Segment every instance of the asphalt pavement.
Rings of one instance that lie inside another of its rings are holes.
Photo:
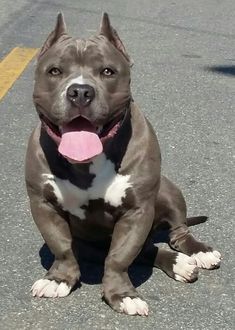
[[[110,14],[112,24],[116,27],[134,61],[132,80],[133,97],[150,120],[158,135],[163,157],[163,172],[181,187],[187,201],[189,215],[209,215],[209,222],[191,229],[196,236],[212,245],[223,254],[222,268],[212,271],[200,271],[199,280],[193,284],[181,284],[169,278],[159,270],[136,265],[132,271],[140,292],[150,307],[149,318],[127,316],[115,313],[101,300],[101,287],[102,267],[89,263],[83,265],[83,284],[68,297],[54,300],[33,298],[29,292],[32,284],[44,274],[46,265],[41,261],[44,252],[43,241],[31,217],[24,182],[24,160],[28,137],[37,120],[32,101],[34,59],[0,102],[0,322],[0,330],[27,329],[70,329],[103,329],[110,330],[139,329],[231,330],[235,328],[234,233],[234,157],[235,52],[235,26],[234,22],[235,2],[231,0],[219,1],[125,0],[114,1],[82,0],[51,1],[39,0],[22,0],[12,1],[0,0],[0,59],[4,58],[14,47],[39,47],[53,28],[57,12],[63,10],[70,34],[79,37],[86,37],[98,30],[102,10]]]

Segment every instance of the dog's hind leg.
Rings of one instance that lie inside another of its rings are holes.
[[[152,244],[148,249],[143,250],[139,257],[138,256],[137,262],[141,263],[158,268],[165,272],[168,276],[178,281],[185,282],[193,282],[197,280],[198,276],[198,268],[195,259],[184,254],[179,252],[174,251],[170,251],[163,248],[160,248]]]
[[[186,214],[186,204],[183,196],[180,190],[171,182],[166,177],[162,177],[159,193],[156,205],[156,210],[158,217],[156,220],[156,226],[160,224],[165,224],[169,230],[169,243],[170,247],[185,254],[194,258],[199,268],[212,269],[219,267],[221,259],[221,254],[206,244],[195,239],[188,229]],[[202,221],[206,219],[202,217]]]
[[[196,260],[197,265],[199,268],[210,269],[218,268],[220,264],[221,258],[221,254],[208,245],[195,239],[193,235],[186,229],[177,227],[179,228],[172,228],[169,235],[170,238],[169,243],[170,247],[178,251],[180,251],[192,257]]]

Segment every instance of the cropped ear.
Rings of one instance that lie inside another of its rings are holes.
[[[103,14],[100,27],[100,34],[104,35],[123,55],[129,63],[131,67],[133,64],[133,62],[127,53],[125,48],[117,32],[111,25],[108,14],[107,13],[103,13]]]
[[[54,30],[50,33],[47,39],[43,45],[39,53],[39,57],[45,53],[62,35],[66,35],[66,27],[64,19],[63,14],[60,12],[57,17],[56,25]]]

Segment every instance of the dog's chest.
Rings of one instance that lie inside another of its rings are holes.
[[[90,187],[86,189],[82,189],[72,183],[68,180],[61,179],[52,174],[43,174],[44,182],[44,190],[50,190],[50,192],[56,200],[56,203],[60,205],[62,209],[82,219],[85,219],[85,210],[91,200],[103,199],[105,203],[107,203],[114,207],[121,206],[123,198],[125,198],[127,189],[131,187],[130,175],[121,175],[116,172],[113,164],[110,160],[106,159],[105,155],[101,153],[90,166],[90,173],[95,175]]]

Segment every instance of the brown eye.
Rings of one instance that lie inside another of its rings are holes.
[[[61,74],[62,74],[62,72],[59,68],[55,67],[51,68],[48,72],[49,74],[53,76],[57,76]]]
[[[103,69],[101,73],[102,75],[107,76],[111,76],[115,74],[115,73],[112,69],[107,67],[108,68]]]

